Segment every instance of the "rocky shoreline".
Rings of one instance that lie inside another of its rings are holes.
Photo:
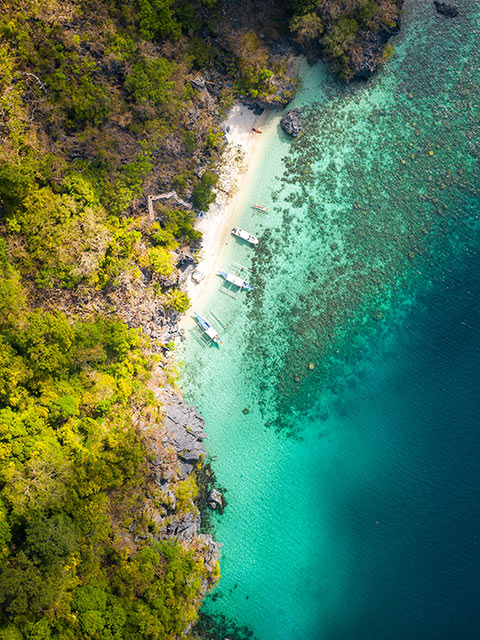
[[[202,582],[202,598],[216,581],[218,572],[218,555],[222,544],[215,541],[210,531],[204,525],[206,519],[203,514],[207,507],[208,496],[215,481],[214,475],[207,481],[202,481],[202,469],[205,464],[206,452],[203,442],[207,436],[204,430],[205,424],[203,419],[196,410],[186,404],[178,389],[172,384],[157,384],[164,376],[161,368],[154,369],[151,387],[160,408],[155,432],[145,431],[144,436],[150,452],[149,465],[149,475],[155,489],[146,503],[144,511],[154,527],[154,531],[146,534],[140,526],[138,533],[136,525],[132,525],[131,540],[134,545],[148,534],[156,541],[173,539],[194,552],[197,557],[202,559],[207,575]],[[188,486],[191,474],[200,489],[197,495],[189,496],[186,500],[181,489]]]

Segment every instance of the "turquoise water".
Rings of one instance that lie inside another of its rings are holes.
[[[269,140],[249,199],[270,203],[271,214],[256,214],[246,206],[239,223],[261,238],[255,251],[230,239],[224,265],[236,261],[251,267],[255,292],[233,300],[219,291],[198,311],[214,311],[226,325],[223,348],[202,348],[191,333],[180,350],[183,392],[206,418],[207,446],[219,483],[227,488],[228,507],[215,522],[217,539],[223,543],[220,584],[203,608],[208,614],[220,614],[249,627],[258,640],[318,639],[477,638],[480,630],[480,603],[478,534],[480,485],[476,468],[480,446],[478,381],[480,377],[479,334],[480,299],[478,214],[479,96],[479,9],[476,1],[464,0],[458,20],[438,17],[429,1],[407,2],[403,30],[396,43],[396,58],[370,83],[343,88],[321,64],[303,71],[304,88],[296,100],[304,109],[305,134],[292,143],[283,136],[274,118],[265,133]]]

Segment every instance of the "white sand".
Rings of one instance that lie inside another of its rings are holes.
[[[252,127],[260,129],[264,126],[268,118],[266,110],[261,116],[255,116],[252,111],[241,105],[235,105],[224,123],[225,129],[230,128],[226,135],[229,144],[222,158],[218,173],[219,177],[217,192],[217,199],[203,218],[197,220],[196,228],[203,233],[199,264],[196,268],[206,276],[198,285],[189,277],[186,283],[186,289],[192,305],[192,310],[197,310],[203,298],[212,285],[216,283],[215,275],[218,269],[221,258],[221,248],[226,238],[230,236],[235,219],[236,210],[239,200],[239,195],[246,186],[251,176],[252,159],[262,136],[252,131]],[[190,313],[186,313],[181,320],[180,325],[183,328],[191,324]]]

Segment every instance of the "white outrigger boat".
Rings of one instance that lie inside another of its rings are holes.
[[[269,210],[266,205],[260,204],[261,203],[256,203],[251,205],[254,209],[261,211],[265,213],[269,212]]]
[[[211,324],[197,313],[193,312],[195,317],[197,320],[199,325],[209,340],[212,341],[218,345],[222,345],[223,344],[221,340],[217,331],[213,328]]]
[[[252,245],[257,245],[259,241],[257,237],[250,233],[238,227],[234,227],[232,230],[232,234],[241,239],[246,241],[247,242]]]
[[[218,275],[219,275],[225,279],[225,281],[241,289],[252,292],[253,288],[248,282],[237,275],[229,273],[222,271],[218,271]]]

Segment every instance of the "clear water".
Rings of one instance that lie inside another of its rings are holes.
[[[270,122],[260,171],[246,199],[240,225],[261,237],[261,243],[255,251],[230,239],[224,255],[227,268],[233,260],[251,267],[255,291],[233,300],[219,291],[198,311],[214,311],[226,324],[223,348],[202,348],[191,334],[181,349],[183,390],[206,419],[209,452],[220,484],[227,487],[228,508],[216,522],[216,538],[223,543],[221,583],[204,607],[207,612],[223,614],[250,628],[258,640],[443,639],[480,637],[480,555],[478,545],[480,482],[477,471],[479,455],[480,367],[479,187],[478,183],[480,55],[478,51],[480,9],[474,0],[462,1],[460,16],[452,21],[438,16],[429,1],[406,2],[403,30],[396,43],[396,58],[371,83],[344,88],[320,65],[304,70],[304,89],[297,99],[305,113],[305,135],[292,143],[280,132],[277,119]],[[246,204],[257,200],[271,204],[269,215],[254,213]]]

